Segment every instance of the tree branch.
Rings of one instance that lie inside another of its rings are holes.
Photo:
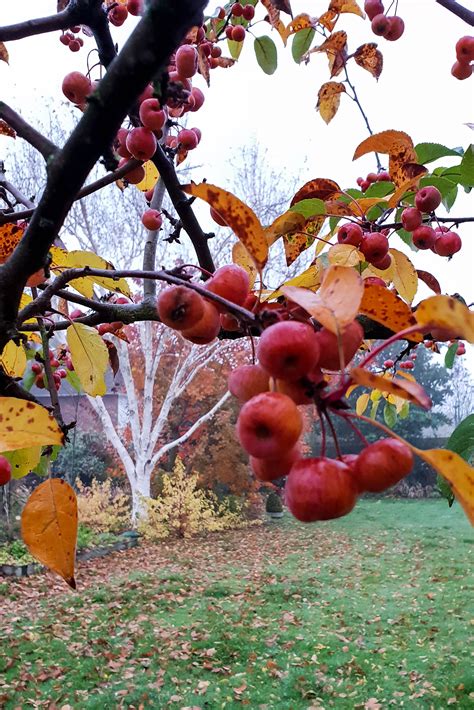
[[[470,10],[466,8],[455,0],[436,0],[436,2],[449,11],[454,14],[461,19],[471,26],[474,26],[474,11]]]
[[[156,73],[167,65],[170,56],[190,28],[201,24],[206,0],[176,0],[172,3],[162,0],[150,0],[144,15],[122,50],[112,63],[95,93],[89,97],[89,105],[64,147],[49,164],[47,185],[23,238],[7,262],[0,267],[0,353],[10,337],[14,336],[20,298],[28,277],[45,265],[49,248],[53,243],[77,194],[97,160],[110,145],[130,107]]]
[[[4,102],[0,100],[0,117],[12,128],[16,131],[17,135],[25,140],[42,154],[47,162],[58,150],[57,146],[51,141],[40,133],[23,119],[23,118]]]
[[[78,0],[71,0],[67,8],[61,12],[50,16],[28,20],[8,26],[0,27],[0,41],[12,41],[39,34],[66,29],[77,24],[84,24],[83,17]]]

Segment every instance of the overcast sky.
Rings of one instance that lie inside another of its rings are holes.
[[[316,177],[331,177],[344,187],[355,187],[356,177],[376,168],[373,157],[368,156],[352,163],[354,148],[368,135],[356,105],[346,96],[342,96],[340,111],[328,127],[315,110],[319,86],[329,79],[325,55],[314,55],[309,65],[296,66],[291,57],[291,38],[286,51],[279,36],[264,22],[255,26],[255,34],[271,34],[278,48],[279,66],[273,77],[266,76],[256,64],[252,37],[247,37],[238,64],[231,68],[211,71],[211,89],[207,89],[199,76],[195,82],[207,94],[203,110],[192,115],[192,124],[200,127],[203,133],[202,142],[192,157],[194,163],[202,166],[193,177],[197,181],[204,178],[225,188],[232,183],[228,159],[237,155],[241,147],[254,140],[267,148],[272,167],[280,171],[283,184],[296,174],[301,174],[301,183]],[[354,15],[344,15],[336,28],[348,31],[350,52],[365,42],[377,41],[384,55],[384,69],[378,83],[360,67],[351,66],[350,75],[374,130],[396,129],[408,132],[415,143],[427,141],[439,142],[452,147],[468,145],[474,137],[474,132],[464,124],[474,121],[474,79],[459,81],[451,76],[450,69],[455,57],[454,45],[459,37],[470,32],[469,27],[432,0],[400,0],[397,12],[405,20],[405,33],[398,42],[388,42],[373,35],[367,22]],[[75,55],[59,42],[59,31],[51,34],[8,43],[10,66],[0,62],[1,98],[31,119],[43,113],[45,104],[62,100],[61,81],[66,72],[76,69],[85,72],[88,51],[93,42],[85,37],[85,47]],[[474,302],[474,226],[466,225],[459,229],[464,248],[450,262],[427,252],[412,255],[415,266],[436,273],[444,293],[460,292],[468,302]],[[57,0],[37,0],[23,3],[2,3],[0,22],[6,24],[55,12]],[[466,215],[474,213],[473,195],[464,195],[451,214]],[[323,13],[325,3],[292,0],[293,13],[317,9]],[[137,20],[132,18],[113,34],[120,47]],[[0,154],[5,151],[5,139],[0,137]],[[400,248],[400,240],[394,238],[393,246]],[[213,11],[218,3],[210,2],[209,10]]]

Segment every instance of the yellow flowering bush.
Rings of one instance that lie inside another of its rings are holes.
[[[122,490],[112,487],[112,480],[108,479],[103,482],[93,480],[90,487],[86,487],[79,481],[77,485],[77,495],[79,522],[98,532],[118,532],[130,526],[130,503],[129,498]]]

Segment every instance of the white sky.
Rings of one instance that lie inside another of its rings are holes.
[[[207,89],[199,76],[195,82],[207,95],[202,111],[191,115],[190,125],[199,126],[203,133],[201,144],[192,155],[193,163],[203,165],[194,175],[195,181],[204,178],[225,188],[231,183],[228,158],[238,153],[239,147],[255,140],[267,148],[273,167],[280,171],[282,182],[299,172],[302,182],[317,177],[331,177],[344,187],[355,187],[356,177],[375,169],[374,158],[368,156],[351,163],[354,148],[368,135],[356,105],[343,95],[339,112],[328,127],[315,110],[318,88],[328,77],[326,56],[315,55],[308,66],[294,64],[291,55],[291,38],[285,51],[279,36],[264,22],[255,27],[255,34],[271,34],[278,48],[279,66],[273,77],[266,76],[255,62],[252,37],[247,37],[238,65],[230,69],[218,69],[211,72],[211,89]],[[405,21],[405,33],[399,41],[390,43],[373,35],[367,22],[354,15],[343,15],[335,29],[345,29],[349,36],[349,50],[354,51],[361,43],[377,41],[384,56],[384,69],[378,83],[365,71],[355,65],[349,71],[374,131],[396,129],[408,132],[415,143],[429,141],[465,147],[474,140],[474,132],[464,124],[474,121],[474,79],[459,81],[451,76],[450,69],[455,57],[454,45],[459,37],[471,31],[467,25],[432,0],[399,0],[398,13]],[[66,72],[73,70],[86,71],[87,52],[93,42],[85,37],[85,47],[75,55],[59,42],[59,31],[51,34],[8,43],[10,66],[0,62],[0,97],[31,118],[49,101],[62,101],[61,82]],[[459,292],[470,302],[474,302],[474,225],[468,224],[458,230],[463,240],[463,249],[449,262],[429,252],[410,253],[415,266],[435,273],[445,293]],[[2,3],[0,18],[2,25],[56,12],[56,0],[37,0],[23,3]],[[451,214],[466,216],[474,214],[473,194],[461,197]],[[311,10],[323,13],[326,2],[315,4],[309,0],[291,0],[294,13]],[[112,28],[114,36],[120,47],[137,20],[130,18],[121,29]],[[5,139],[0,137],[0,158],[5,150]],[[401,242],[395,237],[392,245],[400,249]],[[474,368],[474,354],[471,349],[468,357]],[[213,10],[219,3],[211,2],[208,9]],[[422,296],[429,295],[428,289],[419,291]]]

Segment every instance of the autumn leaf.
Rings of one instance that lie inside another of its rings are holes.
[[[92,396],[103,396],[106,392],[105,374],[108,364],[108,349],[95,328],[79,323],[74,323],[66,329],[66,337],[75,371],[85,392]]]
[[[252,288],[256,280],[257,270],[254,262],[251,256],[242,243],[239,241],[232,246],[232,262],[242,267],[249,275],[249,287]]]
[[[415,175],[415,176],[405,181],[399,185],[394,193],[388,199],[388,207],[393,208],[397,207],[397,206],[400,201],[408,191],[416,187],[420,181],[421,175]]]
[[[340,187],[335,181],[324,178],[316,178],[306,183],[299,189],[291,200],[290,207],[304,200],[311,199],[319,199],[325,201],[334,199],[342,194],[342,191]]]
[[[442,294],[441,293],[441,287],[438,281],[434,275],[429,272],[421,270],[417,270],[417,273],[419,280],[423,281],[431,290],[438,295]]]
[[[451,451],[443,449],[422,450],[412,446],[411,447],[422,459],[428,463],[442,476],[451,484],[453,492],[459,501],[472,525],[474,525],[474,468],[469,465],[461,456]]]
[[[324,13],[318,18],[318,23],[324,27],[330,32],[332,32],[337,22],[338,14],[329,10]]]
[[[9,61],[9,55],[5,45],[3,42],[0,42],[0,60],[6,62],[8,65]]]
[[[235,64],[235,60],[229,57],[225,57],[219,56],[221,57],[213,58],[214,60],[213,64],[221,68],[227,68],[231,67]]]
[[[346,91],[344,84],[337,82],[327,82],[322,85],[318,93],[318,99],[316,108],[320,113],[324,121],[328,124],[334,117],[339,107],[340,103],[341,94]]]
[[[72,251],[69,252],[54,246],[50,250],[52,258],[51,270],[55,273],[61,273],[64,269],[89,267],[104,270],[114,270],[113,265],[93,252],[80,250]],[[86,276],[75,279],[71,282],[72,286],[80,293],[88,298],[92,298],[94,294],[94,284],[98,285],[107,290],[121,293],[128,297],[132,296],[129,287],[125,279],[119,279],[107,278],[96,276]]]
[[[64,579],[71,588],[75,589],[76,585],[74,577],[75,555],[78,523],[77,504],[76,496],[73,489],[62,479],[49,478],[38,486],[29,497],[21,516],[21,525],[22,537],[31,554],[43,564]]]
[[[358,398],[356,402],[356,413],[360,416],[364,414],[370,401],[370,395],[367,393],[362,393]]]
[[[345,267],[355,266],[365,260],[364,256],[355,246],[348,244],[336,244],[331,246],[327,253],[329,261],[332,265],[347,266]]]
[[[302,214],[289,210],[275,219],[272,224],[264,229],[265,234],[269,247],[279,238],[285,234],[302,228],[306,221],[305,217]]]
[[[365,283],[363,296],[360,306],[360,313],[385,326],[394,332],[398,332],[416,324],[416,320],[410,307],[400,298],[388,289],[379,285]],[[421,334],[413,333],[406,337],[410,340],[417,342],[421,342],[423,338]]]
[[[325,52],[327,56],[328,60],[331,78],[337,76],[342,70],[345,64],[347,57],[347,35],[345,31],[338,31],[333,33],[318,47],[313,51]]]
[[[377,48],[377,43],[367,43],[358,47],[353,56],[356,63],[361,67],[366,70],[377,79],[380,77],[383,67],[383,55]]]
[[[438,295],[429,298],[420,302],[415,313],[416,320],[420,325],[432,328],[438,328],[445,329],[453,334],[453,338],[458,337],[466,340],[471,343],[474,343],[474,313],[463,303],[452,296]]]
[[[149,160],[142,165],[145,172],[145,176],[140,182],[135,184],[135,187],[142,192],[146,192],[154,188],[159,178],[159,173],[156,167],[153,162]]]
[[[192,183],[182,186],[183,191],[204,200],[221,215],[223,219],[231,228],[253,258],[258,269],[262,269],[265,265],[268,254],[268,246],[264,231],[261,224],[253,210],[231,193],[216,186],[206,183],[197,184]]]
[[[417,404],[425,409],[430,409],[432,405],[431,400],[424,390],[418,383],[396,378],[391,378],[378,375],[364,368],[353,368],[350,373],[353,382],[366,387],[388,393]]]
[[[12,128],[2,119],[0,119],[0,135],[3,135],[9,137],[16,138],[16,131]]]
[[[210,85],[210,66],[208,58],[204,52],[202,44],[198,44],[197,48],[198,64],[198,71],[202,76],[206,83],[209,88]]]
[[[8,452],[4,452],[5,457],[9,460],[12,467],[12,478],[19,479],[29,474],[38,464],[40,460],[42,452],[42,446],[35,446],[26,448],[19,449]]]
[[[339,266],[330,266],[325,272],[320,289],[315,294],[308,290],[291,286],[282,287],[284,295],[305,309],[327,329],[336,334],[347,325],[352,322],[358,313],[360,301],[363,293],[363,282],[355,269]]]
[[[16,450],[37,445],[62,445],[64,438],[63,434],[57,422],[45,408],[38,404],[26,400],[9,397],[0,397],[0,452]]]
[[[354,0],[331,0],[329,7],[329,11],[339,14],[346,13],[356,14],[362,18],[364,18],[365,14]]]
[[[313,19],[306,13],[302,13],[297,16],[289,23],[287,27],[287,31],[288,35],[294,34],[299,32],[305,29],[313,28],[315,23]]]
[[[14,250],[22,238],[25,228],[14,223],[7,223],[7,224],[0,226],[0,264],[5,262]]]
[[[306,220],[299,231],[287,232],[283,237],[286,262],[288,267],[307,249],[313,244],[325,221],[325,216],[317,216],[312,219]]]
[[[314,291],[320,286],[322,278],[322,270],[320,262],[317,262],[309,267],[303,272],[297,276],[289,280],[276,290],[271,293],[265,300],[273,300],[284,294],[283,293],[282,287],[293,286],[308,289]]]
[[[403,253],[396,249],[390,248],[389,252],[392,258],[392,261],[390,273],[392,282],[399,294],[401,298],[410,303],[413,301],[418,289],[418,275],[410,259]]]
[[[11,341],[9,341],[5,347],[2,354],[0,356],[0,364],[8,375],[11,377],[22,377],[26,368],[27,360],[25,349],[22,344],[18,345]]]
[[[293,15],[291,7],[289,0],[270,0],[271,4],[278,10],[282,11],[292,16]]]
[[[390,129],[373,135],[368,138],[359,144],[354,154],[353,161],[370,152],[377,152],[389,155],[389,173],[392,181],[398,188],[408,182],[407,181],[419,179],[428,170],[423,166],[418,164],[417,159],[417,155],[411,137],[407,134],[403,132]]]

